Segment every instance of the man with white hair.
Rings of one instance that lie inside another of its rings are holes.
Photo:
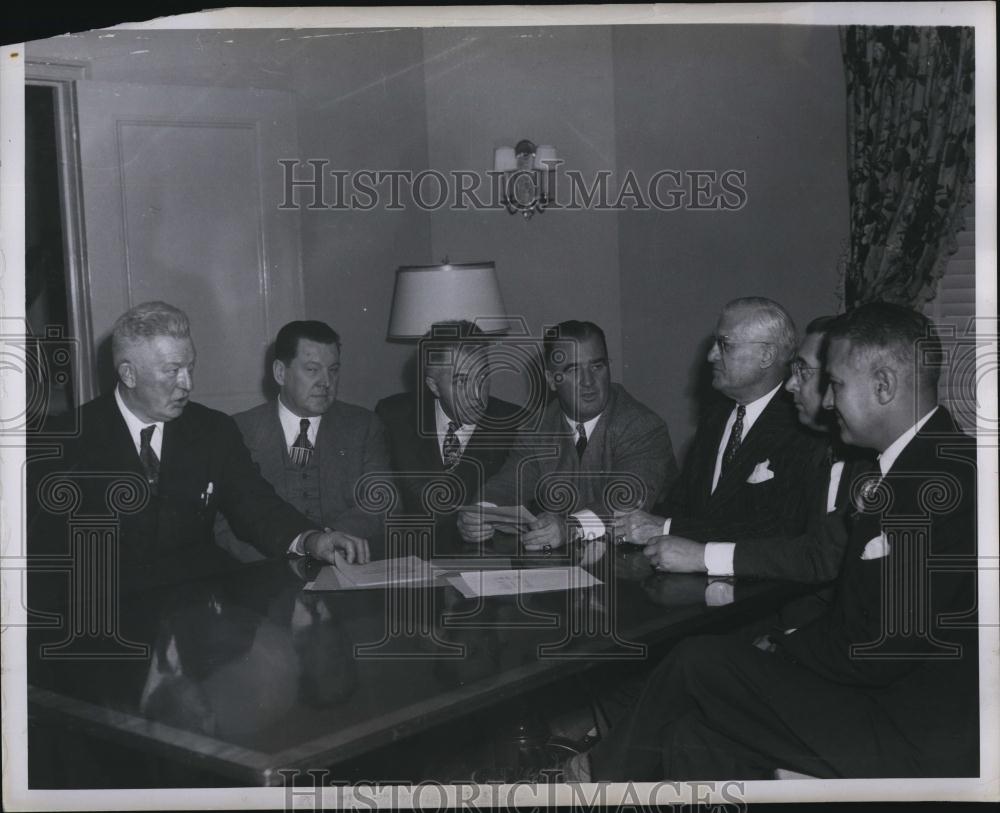
[[[107,508],[108,477],[121,473],[123,485],[136,482],[135,474],[147,482],[148,493],[140,493],[133,510],[120,513],[118,521],[119,557],[126,587],[191,578],[194,573],[226,563],[213,541],[213,523],[220,511],[241,536],[270,557],[296,552],[332,563],[336,551],[349,561],[368,561],[367,545],[344,544],[342,538],[324,530],[279,497],[254,464],[232,417],[190,401],[196,356],[187,315],[163,301],[142,303],[122,315],[113,327],[112,350],[118,381],[114,390],[81,407],[79,436],[66,444],[64,459],[54,465],[62,474],[78,483],[84,505]],[[36,541],[50,545],[66,544],[58,533],[38,534]]]
[[[828,331],[829,349],[823,367],[830,381],[822,405],[834,414],[843,442],[878,453],[869,471],[853,483],[847,542],[834,600],[825,612],[803,627],[775,636],[766,649],[723,635],[685,639],[657,666],[628,716],[588,753],[572,758],[563,771],[569,781],[746,780],[767,779],[779,768],[819,778],[980,776],[979,669],[976,583],[976,441],[960,432],[946,408],[938,405],[938,380],[944,358],[938,332],[923,314],[898,305],[877,302],[864,305],[838,319]]]
[[[616,521],[618,538],[647,546],[647,554],[658,568],[707,571],[712,576],[732,575],[733,540],[799,534],[805,529],[808,501],[805,494],[813,461],[824,452],[825,438],[801,427],[793,402],[781,388],[798,345],[794,323],[784,308],[774,301],[759,297],[734,299],[722,308],[707,360],[712,366],[712,386],[729,399],[702,420],[680,477],[666,504],[668,515],[658,517],[640,510],[620,515]],[[657,541],[657,537],[668,534],[672,538]]]

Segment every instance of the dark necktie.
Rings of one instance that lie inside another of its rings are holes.
[[[442,454],[443,464],[446,470],[454,468],[458,463],[461,456],[461,445],[456,433],[458,426],[454,421],[449,421],[447,430],[442,447]]]
[[[578,438],[575,445],[578,457],[581,459],[588,445],[588,439],[586,433],[586,429],[583,423],[577,423],[576,428],[578,434]]]
[[[302,418],[300,421],[300,432],[289,451],[290,458],[293,463],[300,467],[305,467],[309,461],[313,451],[313,445],[308,438],[308,433],[310,422],[308,418]]]
[[[721,472],[723,474],[736,456],[742,440],[743,425],[746,409],[745,405],[740,404],[737,408],[737,416],[732,428],[723,457],[723,461]]]
[[[159,460],[151,445],[151,439],[156,427],[155,423],[140,430],[140,461],[148,484],[153,495],[158,494],[159,466]]]

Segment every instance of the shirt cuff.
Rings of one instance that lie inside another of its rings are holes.
[[[580,526],[581,532],[581,538],[589,541],[604,536],[607,532],[604,524],[593,511],[585,509],[571,515],[577,522]]]
[[[668,518],[664,520],[663,531],[663,535],[669,535],[672,521],[672,518]]]
[[[721,606],[733,603],[734,599],[734,592],[732,583],[720,580],[718,581],[710,581],[705,591],[705,601],[707,606]]]
[[[734,566],[733,568],[735,543],[717,542],[710,542],[705,545],[704,562],[709,576],[722,577],[734,576]]]
[[[288,549],[288,554],[300,556],[305,556],[304,538],[313,531],[304,531],[297,535],[292,541]]]

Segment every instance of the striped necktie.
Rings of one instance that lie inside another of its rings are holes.
[[[308,463],[313,452],[313,445],[308,438],[308,431],[311,423],[307,417],[300,420],[300,432],[292,446],[289,450],[289,455],[292,463],[300,467],[305,467]]]

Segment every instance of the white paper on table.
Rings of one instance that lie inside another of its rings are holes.
[[[304,587],[309,591],[377,588],[393,585],[419,586],[433,581],[434,573],[429,563],[413,555],[392,559],[378,560],[363,564],[348,564],[340,560],[337,566],[325,566],[313,581]]]
[[[514,570],[472,571],[463,572],[457,577],[452,578],[448,581],[467,597],[507,595],[586,588],[602,584],[600,580],[581,568],[575,566],[571,567],[531,568]]]

